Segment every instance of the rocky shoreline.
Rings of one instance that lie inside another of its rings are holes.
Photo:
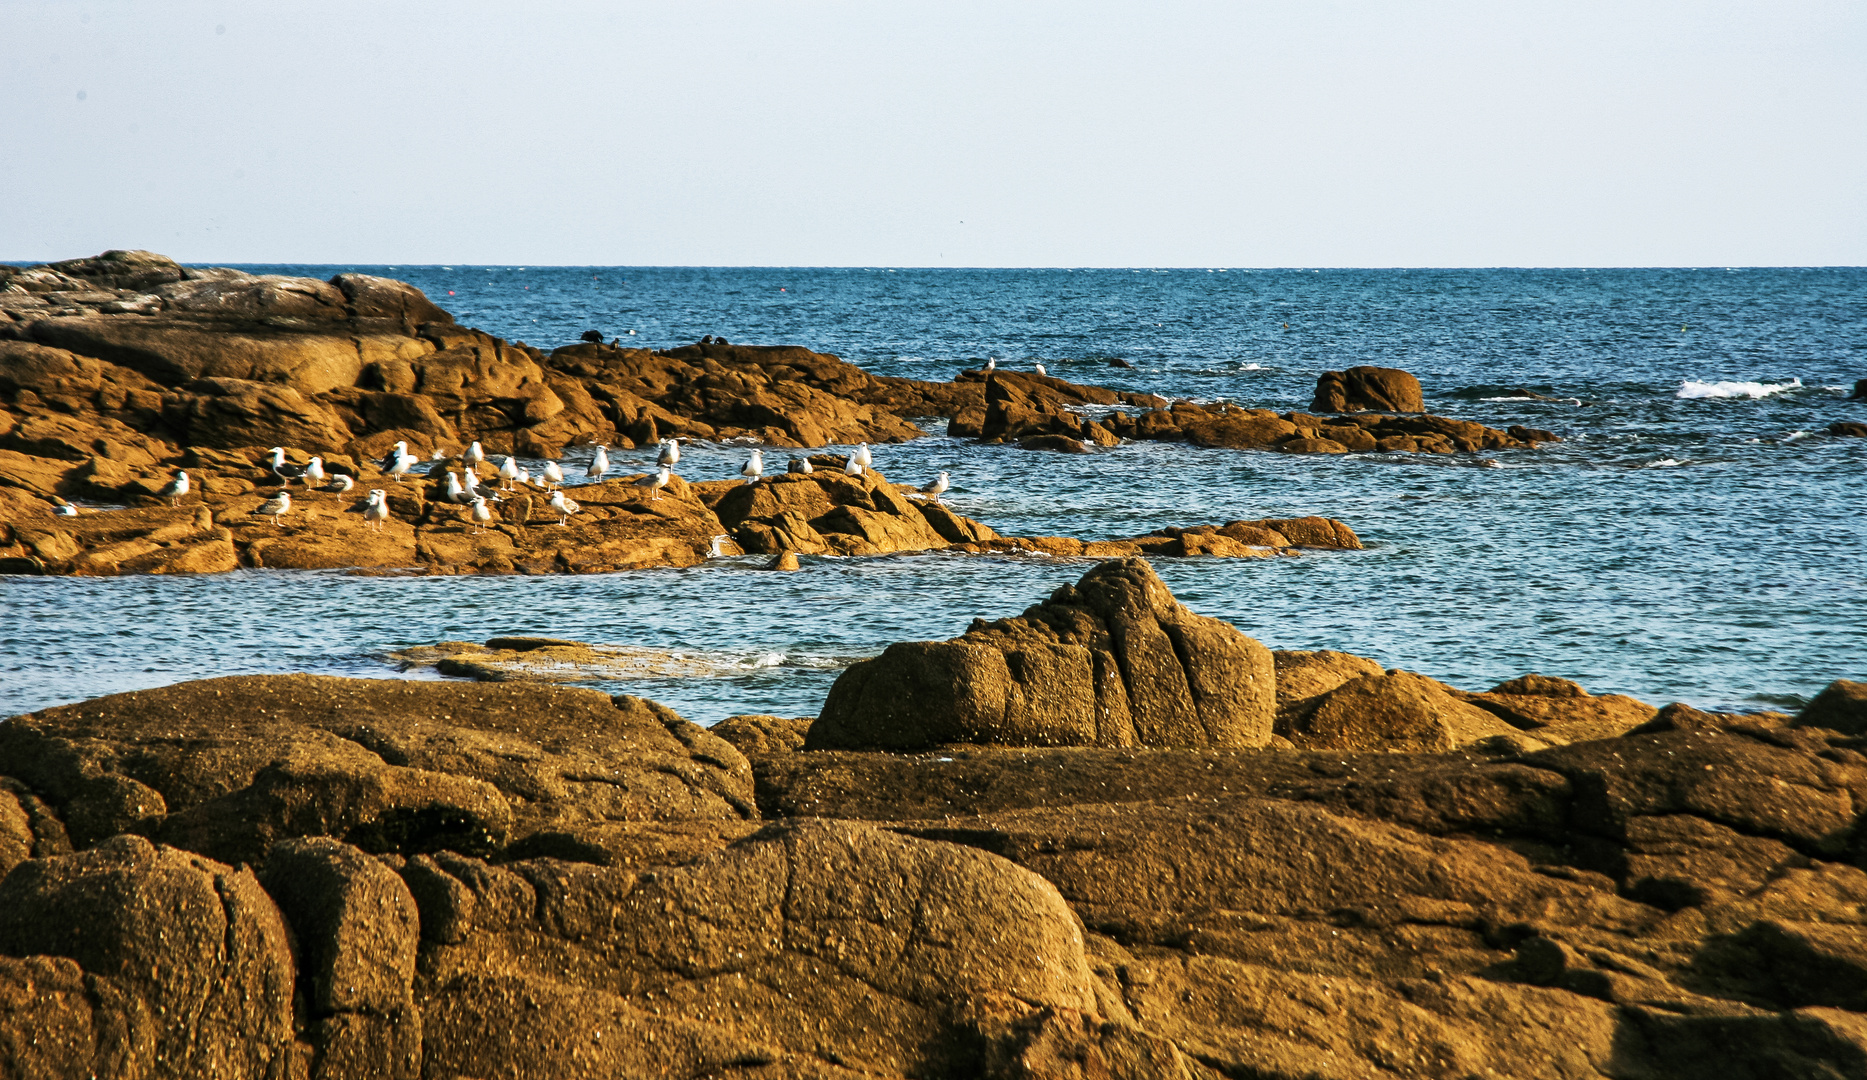
[[[210,679],[48,709],[0,723],[0,1057],[16,1075],[512,1077],[576,1076],[1514,1078],[1853,1077],[1867,1062],[1867,684],[1837,681],[1798,714],[1726,715],[1602,694],[1537,674],[1469,692],[1342,653],[1271,652],[1228,624],[1186,611],[1141,559],[1108,560],[1018,616],[978,622],[954,642],[904,643],[843,673],[818,718],[736,717],[704,730],[650,701],[532,682],[426,683],[291,676]],[[573,650],[577,643],[496,638],[491,651]]]
[[[935,549],[963,553],[1026,551],[1088,559],[1133,554],[1235,557],[1361,546],[1346,525],[1313,518],[1201,525],[1133,538],[1005,537],[875,473],[845,478],[842,455],[814,455],[815,476],[776,475],[750,492],[726,481],[690,483],[676,473],[661,496],[645,501],[632,476],[574,488],[582,512],[560,530],[544,483],[523,484],[490,506],[485,529],[441,496],[447,473],[490,479],[491,467],[460,458],[470,443],[490,454],[555,459],[571,446],[641,447],[672,439],[796,448],[909,441],[927,433],[918,421],[945,418],[950,435],[1078,454],[1136,439],[1313,454],[1370,451],[1444,454],[1530,447],[1557,437],[1531,428],[1502,431],[1424,413],[1417,379],[1394,369],[1363,367],[1323,376],[1314,407],[1340,416],[1243,410],[1078,384],[1031,372],[968,370],[948,383],[883,377],[805,348],[703,342],[659,351],[586,341],[548,351],[467,329],[407,283],[350,273],[322,281],[187,267],[147,252],[118,252],[26,269],[0,266],[0,574],[213,573],[243,567],[478,573],[592,572],[694,564],[724,553],[867,555]],[[283,482],[294,503],[282,516],[256,513],[282,486],[269,464],[269,447],[280,447],[287,472],[301,471],[315,455],[326,474],[352,478],[343,496]],[[413,485],[385,475],[376,465],[399,442],[421,463]],[[365,494],[385,490],[389,515],[378,530],[364,520]],[[165,496],[180,471],[189,476],[187,493]],[[60,511],[74,499],[110,508]]]

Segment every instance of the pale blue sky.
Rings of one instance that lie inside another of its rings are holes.
[[[1819,3],[887,3],[186,3],[0,1],[0,259],[47,259],[142,246],[192,262],[1061,266],[1859,265],[1867,262],[1867,3]]]

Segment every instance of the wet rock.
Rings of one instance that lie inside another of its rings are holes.
[[[1194,614],[1179,605],[1144,560],[1126,559],[1103,564],[1018,618],[976,623],[957,640],[893,645],[877,659],[856,664],[839,676],[808,739],[810,748],[873,747],[904,750],[956,742],[1019,745],[1255,746],[1269,740],[1274,701],[1274,673],[1268,650],[1222,621]]]
[[[1318,379],[1315,398],[1310,407],[1313,411],[1339,413],[1369,410],[1402,413],[1420,413],[1425,412],[1420,384],[1414,376],[1400,369],[1357,365],[1341,372],[1326,372]]]
[[[779,553],[763,567],[765,570],[790,572],[799,570],[801,566],[797,553],[787,550]]]
[[[27,861],[0,883],[0,1039],[9,1066],[21,1075],[181,1075],[261,1078],[287,1074],[293,1055],[293,961],[284,922],[252,874],[133,836],[120,836],[83,853]]]
[[[1825,431],[1832,435],[1850,437],[1867,437],[1867,423],[1848,421],[1839,421],[1830,424]]]
[[[1539,734],[1544,729],[1572,725],[1595,725],[1605,738],[1621,734],[1654,718],[1656,710],[1651,706],[1625,695],[1592,695],[1575,682],[1530,673],[1497,685],[1484,693],[1458,695],[1466,702],[1491,712],[1513,726]]]

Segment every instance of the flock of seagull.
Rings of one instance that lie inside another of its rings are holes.
[[[274,446],[265,465],[281,488],[249,514],[270,518],[275,526],[293,507],[290,484],[300,482],[307,490],[342,496],[357,483],[351,475],[327,470],[321,457],[313,455],[303,466],[288,462],[284,448]],[[504,502],[496,490],[481,488],[479,470],[488,460],[479,441],[472,441],[461,456],[463,471],[447,470],[443,501],[466,507],[476,533],[492,518],[489,502]],[[557,461],[546,461],[536,479],[508,454],[494,472],[505,489],[539,482],[550,492],[548,504],[558,515],[562,527],[582,508],[563,493],[564,473]],[[670,482],[682,455],[678,439],[659,440],[655,470],[632,482],[651,501],[657,501]],[[377,464],[380,472],[399,483],[423,461],[409,452],[407,442],[398,442]],[[370,489],[362,511],[367,527],[380,532],[391,514],[386,489]],[[845,458],[844,475],[865,476],[874,463],[870,446],[864,442]],[[187,471],[179,470],[159,493],[177,507],[193,487]],[[599,481],[611,470],[606,444],[598,444],[584,475],[591,482]],[[749,487],[764,479],[763,450],[755,448],[739,472]],[[949,473],[941,470],[935,480],[919,488],[917,493],[937,504],[950,486]],[[789,474],[811,474],[816,470],[808,457],[791,457],[785,470]],[[76,516],[80,510],[69,502],[60,499],[54,512],[59,516]],[[437,447],[429,463],[445,462],[446,455]]]

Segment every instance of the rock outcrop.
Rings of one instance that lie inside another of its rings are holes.
[[[1269,739],[1275,708],[1274,670],[1268,650],[1222,621],[1192,613],[1180,605],[1144,560],[1131,558],[1104,563],[1016,618],[976,623],[954,641],[893,644],[879,658],[855,664],[839,677],[805,743],[809,749],[848,748],[922,749],[946,743],[1073,746],[1263,746]]]
[[[739,749],[651,703],[553,687],[352,681],[297,676],[211,680],[42,711],[0,725],[0,1050],[22,1076],[668,1076],[1270,1078],[1496,1075],[1546,1080],[1857,1075],[1867,1063],[1867,873],[1860,868],[1867,771],[1844,683],[1788,727],[1738,722],[1488,753],[1175,747],[953,747],[938,756],[800,749],[801,720],[742,716],[720,725]],[[1030,647],[1090,617],[1088,592],[1123,598],[1115,617],[1171,625],[1140,566],[1112,564],[1095,580],[986,636]],[[1545,730],[1620,707],[1561,680],[1527,676],[1452,703],[1484,699]],[[1276,701],[1298,705],[1396,675],[1346,653],[1278,653]]]
[[[1328,371],[1319,377],[1311,410],[1318,412],[1341,413],[1367,411],[1402,413],[1421,413],[1425,411],[1421,386],[1417,378],[1404,370],[1371,366],[1356,366],[1340,372]]]

